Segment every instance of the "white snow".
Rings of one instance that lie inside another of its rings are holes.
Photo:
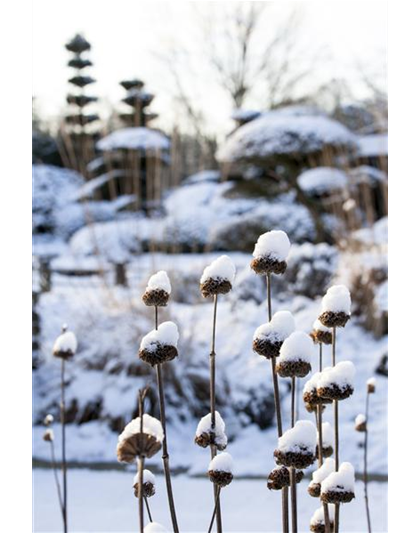
[[[171,285],[169,277],[166,271],[162,270],[151,276],[148,282],[146,290],[151,290],[160,289],[164,291],[169,294],[171,293]]]
[[[147,483],[146,482],[156,485],[156,478],[154,474],[149,470],[144,468],[143,473],[143,483]],[[137,472],[133,479],[133,488],[137,483],[138,485],[139,477],[139,473]]]
[[[355,419],[355,425],[357,426],[366,423],[366,416],[363,414],[358,414]]]
[[[321,323],[319,319],[316,319],[313,324],[313,329],[314,331],[331,332],[331,328],[329,328],[325,326]]]
[[[100,151],[109,151],[121,149],[141,150],[166,151],[170,149],[170,142],[168,138],[158,131],[143,127],[135,127],[133,128],[124,128],[113,132],[99,141],[96,146]]]
[[[305,192],[310,193],[320,194],[333,192],[339,190],[345,189],[348,184],[348,178],[345,172],[336,168],[324,167],[319,167],[307,170],[300,174],[298,178],[298,184]]]
[[[163,526],[160,524],[156,522],[150,522],[144,529],[144,533],[169,533],[167,529]]]
[[[259,117],[239,128],[232,134],[218,152],[217,156],[220,161],[231,162],[244,158],[265,157],[277,154],[309,153],[321,151],[325,145],[341,147],[342,146],[355,146],[357,138],[344,126],[338,122],[323,116],[305,116],[287,115],[284,110],[277,110],[264,113]]]
[[[205,268],[201,277],[200,283],[203,283],[209,279],[226,280],[233,284],[234,279],[236,270],[233,261],[226,255],[222,255],[215,260],[209,265]]]
[[[366,383],[369,386],[370,385],[374,387],[376,387],[377,381],[378,380],[374,377],[372,377],[368,379]]]
[[[258,111],[249,109],[243,109],[237,108],[232,112],[231,117],[233,120],[242,121],[248,121],[253,120],[260,116],[262,112]]]
[[[358,149],[359,156],[364,157],[383,157],[388,156],[388,134],[372,134],[370,135],[362,136],[358,138]]]
[[[314,355],[314,345],[310,336],[302,331],[294,331],[284,342],[280,350],[280,357],[279,361],[295,361],[299,360],[311,363],[312,356]]]
[[[268,256],[279,261],[285,261],[290,250],[290,242],[287,234],[281,230],[272,230],[261,235],[258,239],[253,252],[254,257]]]
[[[339,388],[343,388],[348,385],[354,388],[354,380],[356,372],[354,364],[350,361],[342,361],[337,364],[333,367],[327,367],[322,371],[318,381],[318,388],[327,387],[333,384],[337,385]]]
[[[48,413],[44,419],[44,425],[48,426],[49,425],[53,423],[54,419],[53,415],[49,414]]]
[[[282,342],[295,330],[295,320],[292,314],[288,311],[277,311],[272,317],[271,321],[260,326],[255,331],[253,339],[268,339],[273,341]]]
[[[317,389],[319,380],[321,373],[319,372],[315,372],[305,384],[303,389],[303,393],[309,393],[316,389]]]
[[[220,171],[216,170],[203,170],[189,176],[183,180],[182,185],[188,185],[197,184],[205,182],[218,182],[221,177]]]
[[[334,459],[330,458],[326,458],[323,463],[321,467],[316,470],[312,473],[312,481],[315,483],[319,484],[330,474],[335,471],[335,463]]]
[[[155,437],[159,442],[163,442],[164,434],[162,426],[159,420],[145,413],[143,416],[143,433],[148,434]],[[140,418],[138,417],[129,422],[125,427],[123,431],[118,438],[118,442],[122,442],[127,439],[136,434],[140,434]]]
[[[353,233],[353,237],[358,241],[366,245],[376,244],[379,245],[387,245],[388,239],[388,217],[384,217],[375,222],[371,228],[362,228],[354,232]]]
[[[322,425],[322,434],[323,448],[331,446],[332,447],[334,443],[334,436],[333,429],[330,423],[328,422],[323,422]]]
[[[362,183],[362,182],[375,184],[373,183],[386,182],[388,178],[386,173],[374,167],[367,165],[362,165],[348,171],[348,174],[352,183]]]
[[[315,425],[311,421],[305,420],[298,420],[294,427],[286,431],[278,440],[278,449],[284,453],[289,452],[299,452],[302,447],[306,448],[310,452],[315,453],[317,441],[317,433]]]
[[[319,525],[321,524],[325,524],[325,519],[324,508],[325,507],[321,506],[314,512],[310,520],[310,525],[313,526]],[[333,504],[328,504],[328,514],[331,522],[333,521],[335,510],[335,508]]]
[[[228,438],[225,433],[225,423],[217,410],[215,413],[215,437],[216,443],[226,447]],[[211,413],[210,413],[201,418],[196,430],[196,436],[202,435],[204,433],[210,434],[212,430],[211,425]]]
[[[53,349],[53,353],[64,352],[69,352],[74,355],[77,349],[77,339],[75,335],[72,331],[65,331],[57,337],[56,341],[55,341]]]
[[[340,466],[338,472],[334,472],[327,476],[321,483],[321,493],[324,493],[330,490],[341,491],[347,491],[354,492],[355,488],[355,478],[354,469],[350,462],[343,462]]]
[[[178,328],[174,322],[170,321],[167,321],[160,324],[157,330],[155,329],[151,331],[146,335],[143,338],[140,345],[140,349],[146,349],[150,351],[155,351],[158,345],[168,345],[177,347],[179,336]]]
[[[51,428],[47,429],[46,428],[44,435],[47,436],[47,434],[49,438],[52,442],[54,439],[54,433],[53,429],[49,429]]]
[[[208,471],[212,470],[215,471],[219,471],[224,472],[233,473],[233,460],[230,454],[226,452],[222,452],[214,457],[211,461],[208,467]]]
[[[347,287],[343,285],[334,285],[328,289],[325,295],[322,300],[322,312],[328,311],[335,312],[343,312],[350,316],[351,310],[351,300],[350,293]]]

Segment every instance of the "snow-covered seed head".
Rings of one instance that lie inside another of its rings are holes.
[[[155,488],[156,482],[155,476],[153,474],[150,470],[145,469],[143,472],[143,494],[146,498],[150,498],[155,494],[156,490]],[[139,475],[138,473],[134,476],[133,483],[134,494],[137,499],[139,496]]]
[[[347,287],[343,285],[334,285],[328,289],[322,300],[322,306],[321,313],[319,317],[320,322],[327,328],[340,327],[344,327],[351,316],[351,298],[350,293]]]
[[[150,522],[144,529],[144,533],[169,533],[167,529],[163,526],[160,524],[156,522]]]
[[[54,434],[52,429],[46,429],[43,436],[43,440],[47,442],[53,442],[54,438]]]
[[[197,427],[195,439],[195,443],[199,446],[205,448],[211,445],[215,445],[218,450],[222,451],[226,448],[228,440],[225,431],[225,423],[217,410],[215,413],[215,428],[212,430],[211,417],[211,413],[203,417],[200,421]]]
[[[208,474],[211,481],[216,485],[220,487],[226,486],[230,484],[233,478],[233,460],[230,454],[226,452],[222,452],[221,454],[215,456],[211,461],[208,468]]]
[[[343,361],[332,367],[328,367],[323,370],[318,380],[317,389],[318,396],[332,400],[344,400],[353,394],[354,390],[354,380],[356,371],[354,365],[351,361]]]
[[[315,343],[322,343],[328,345],[332,344],[332,333],[330,329],[326,327],[321,323],[319,319],[314,321],[312,332],[309,334]]]
[[[320,506],[314,513],[311,518],[310,523],[310,531],[314,533],[325,533],[326,530],[325,525],[325,521],[324,506]],[[333,519],[335,511],[334,505],[328,505],[328,515],[330,526],[330,531],[333,531],[334,523]]]
[[[361,414],[359,414],[355,419],[355,430],[359,432],[366,432],[367,430],[367,423],[365,415]]]
[[[171,284],[168,275],[166,271],[160,271],[155,274],[151,276],[148,282],[145,292],[142,297],[144,303],[148,306],[154,306],[159,307],[166,306],[170,296],[171,292]]]
[[[288,311],[277,311],[269,322],[257,328],[254,334],[253,343],[253,350],[257,353],[269,359],[278,356],[281,347],[286,338],[290,336],[295,329],[295,321],[293,315]]]
[[[143,414],[142,434],[140,431],[140,418],[138,417],[128,423],[118,438],[117,451],[117,459],[121,462],[132,463],[138,457],[143,456],[149,458],[156,454],[160,450],[164,436],[163,428],[160,421],[147,414]]]
[[[280,490],[285,487],[290,486],[290,472],[288,468],[284,466],[276,466],[270,473],[267,480],[267,488],[270,490]],[[296,483],[300,483],[304,476],[303,471],[297,469],[296,474]]]
[[[158,328],[151,331],[141,341],[138,357],[152,366],[173,360],[178,354],[177,345],[179,337],[179,333],[176,324],[170,321],[166,321],[159,325]]]
[[[340,465],[338,472],[333,472],[326,477],[321,483],[321,499],[324,503],[333,504],[350,502],[355,496],[355,478],[354,469],[351,463],[345,462]]]
[[[376,378],[372,377],[367,382],[367,393],[370,394],[375,393],[376,389]]]
[[[254,259],[251,262],[251,268],[258,274],[264,275],[271,274],[283,274],[287,268],[287,264],[286,260],[290,249],[290,242],[286,232],[279,230],[273,230],[260,235],[255,246],[253,254]]]
[[[311,370],[311,361],[314,350],[314,347],[310,337],[302,331],[295,331],[285,340],[281,347],[279,361],[276,367],[277,373],[282,377],[305,377]]]
[[[64,324],[62,328],[62,332],[57,338],[54,344],[53,350],[53,354],[55,357],[67,360],[71,359],[75,355],[77,348],[77,339],[75,335],[72,331],[67,331],[67,325]]]
[[[226,294],[231,291],[236,271],[233,261],[226,255],[222,255],[205,268],[200,280],[200,289],[203,296],[204,297],[214,296],[220,294]]]
[[[47,414],[44,419],[44,425],[47,426],[51,425],[53,423],[54,419],[53,415],[51,414]]]
[[[318,396],[317,391],[318,381],[321,376],[321,372],[315,372],[305,384],[303,390],[303,400],[306,406],[312,408],[308,412],[316,411],[317,406],[329,403],[332,403],[332,400],[326,399]]]
[[[278,465],[283,465],[289,467],[294,467],[298,469],[304,469],[312,465],[316,458],[315,454],[317,441],[317,433],[315,425],[311,422],[306,420],[301,420],[296,422],[294,427],[286,431],[278,441],[278,446],[274,453],[275,459]]]

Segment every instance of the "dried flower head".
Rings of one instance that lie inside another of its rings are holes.
[[[200,289],[203,297],[213,296],[219,294],[226,294],[231,291],[236,269],[231,259],[226,255],[222,255],[205,268],[200,280]]]
[[[222,452],[221,454],[215,456],[210,463],[208,469],[208,474],[211,481],[216,485],[223,487],[229,485],[233,479],[233,462],[232,458],[230,454],[226,452]]]
[[[140,418],[138,417],[130,422],[124,429],[118,438],[117,453],[117,457],[120,462],[132,463],[138,457],[143,456],[149,458],[156,454],[160,450],[164,436],[161,422],[147,414],[143,414],[142,434],[140,431]]]
[[[276,367],[276,372],[282,377],[305,377],[311,370],[311,360],[314,348],[310,337],[302,331],[295,331],[285,340],[280,350],[280,356],[279,361]]]
[[[156,490],[155,488],[156,482],[155,476],[153,474],[150,470],[145,469],[143,472],[143,494],[146,498],[150,498],[155,494]],[[139,474],[137,473],[133,480],[133,484],[134,494],[137,499],[139,496]]]
[[[177,326],[173,322],[167,321],[159,325],[158,329],[153,330],[144,337],[141,342],[139,352],[139,358],[152,366],[173,360],[178,354],[177,346],[179,335]]]
[[[325,327],[318,318],[313,325],[313,329],[310,335],[314,342],[320,344],[320,343],[328,345],[332,344],[332,333],[329,328]]]
[[[169,278],[166,271],[160,271],[155,274],[151,276],[148,282],[145,292],[142,297],[144,303],[148,306],[157,306],[159,307],[166,306],[170,296],[171,292],[171,286]]]
[[[366,416],[362,414],[359,414],[355,419],[355,430],[359,432],[366,432],[367,430],[367,425]]]
[[[349,462],[345,462],[340,465],[338,472],[331,472],[321,483],[321,500],[325,503],[333,504],[350,502],[355,497],[354,488],[355,483],[354,470],[353,466]]]
[[[288,311],[277,311],[269,322],[262,325],[255,330],[253,341],[253,350],[268,359],[278,356],[281,347],[283,343],[291,334],[295,329],[295,321],[293,315]]]
[[[322,300],[322,304],[321,315],[319,316],[319,320],[326,328],[340,327],[344,327],[351,316],[351,300],[350,293],[345,285],[336,285],[329,288]]]
[[[376,378],[372,377],[367,382],[367,390],[368,394],[375,393],[376,389]]]
[[[325,520],[324,507],[322,506],[316,510],[312,516],[310,522],[310,531],[314,533],[325,533],[326,530],[325,525]],[[333,517],[334,517],[334,505],[328,505],[328,515],[330,527],[330,531],[333,531],[334,525]]]
[[[256,273],[261,275],[274,274],[283,274],[287,267],[286,259],[290,249],[290,242],[286,232],[279,230],[274,230],[263,234],[259,237],[255,246],[253,254],[254,259],[251,262],[251,267]]]
[[[53,415],[51,414],[47,414],[44,419],[44,425],[47,426],[51,425],[53,423],[54,419]]]
[[[212,430],[211,417],[211,413],[210,413],[201,419],[197,427],[195,439],[195,443],[199,446],[205,448],[211,445],[215,445],[218,450],[222,451],[226,448],[228,440],[225,431],[225,423],[217,410],[215,413],[215,428]]]
[[[290,472],[288,468],[284,466],[276,466],[270,473],[267,480],[267,488],[270,490],[280,490],[287,486],[290,486]],[[296,474],[296,483],[300,483],[304,476],[303,471],[297,469]]]
[[[77,339],[74,333],[67,330],[67,325],[64,324],[62,327],[62,332],[57,338],[54,344],[53,350],[53,354],[55,357],[67,360],[71,359],[75,355],[77,348]]]
[[[317,437],[316,427],[311,421],[301,420],[296,422],[294,427],[286,431],[278,441],[278,446],[274,453],[274,457],[277,464],[298,469],[304,469],[312,465],[316,458],[315,454]]]
[[[43,436],[43,440],[47,442],[53,442],[54,438],[54,434],[52,429],[46,429]]]
[[[317,384],[317,392],[318,396],[332,400],[344,400],[353,394],[354,390],[354,384],[355,368],[353,363],[349,361],[343,361],[332,367],[327,367],[322,371]]]
[[[310,412],[316,411],[317,406],[325,404],[332,403],[332,400],[325,398],[320,397],[317,392],[318,381],[321,376],[321,372],[315,372],[311,377],[305,384],[303,390],[303,400],[308,409],[310,406]]]

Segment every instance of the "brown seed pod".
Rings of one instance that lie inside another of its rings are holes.
[[[288,468],[284,466],[282,466],[273,469],[270,473],[267,480],[267,488],[270,490],[280,490],[285,487],[290,485],[290,472]],[[304,476],[303,471],[297,469],[296,474],[296,483],[300,483]]]
[[[265,275],[270,273],[279,275],[284,273],[287,267],[286,261],[280,261],[270,256],[260,256],[255,258],[251,262],[251,267],[256,273],[261,275]]]
[[[355,425],[355,430],[359,432],[366,432],[367,430],[367,425],[365,420],[364,422],[363,422],[356,424]]]
[[[152,497],[155,493],[155,485],[149,481],[147,481],[143,483],[143,495],[147,498],[148,498]],[[139,496],[139,483],[135,483],[133,486],[134,492],[135,497],[138,498]]]
[[[355,495],[352,491],[347,491],[342,489],[340,490],[335,490],[331,489],[321,493],[321,498],[322,502],[331,504],[344,503],[349,503],[354,499]]]
[[[209,470],[208,473],[210,479],[214,484],[220,486],[218,487],[223,487],[229,485],[233,479],[233,475],[231,472],[227,472],[215,470]]]
[[[171,345],[157,343],[152,345],[152,346],[156,347],[155,350],[150,350],[146,348],[140,349],[138,355],[140,359],[152,366],[163,363],[168,362],[172,360],[178,356],[178,352],[176,347]]]
[[[325,525],[323,522],[319,522],[315,524],[310,524],[310,531],[314,533],[325,533],[326,530]],[[330,531],[333,531],[334,527],[334,523],[331,519],[330,521]]]
[[[303,399],[305,403],[305,404],[309,404],[314,407],[315,407],[315,411],[317,405],[329,404],[332,403],[332,400],[318,396],[317,391],[315,388],[305,392],[303,394]]]
[[[321,492],[321,485],[320,483],[316,483],[312,481],[308,486],[307,490],[310,496],[317,498],[320,496]]]
[[[304,469],[310,466],[315,462],[316,456],[311,452],[306,449],[302,448],[300,452],[283,452],[278,449],[274,450],[274,457],[277,464],[295,468],[298,469]]]
[[[319,317],[320,322],[325,326],[330,328],[337,327],[344,327],[349,319],[350,319],[350,315],[346,314],[347,313],[340,311],[341,312],[324,311]]]
[[[332,344],[332,333],[328,331],[317,330],[313,330],[310,334],[311,337],[315,343],[320,343],[328,345]]]
[[[138,457],[142,455],[149,458],[156,454],[161,448],[161,442],[153,435],[145,433],[135,433],[118,443],[117,448],[117,458],[119,462],[133,463],[137,456]]]
[[[253,342],[253,350],[257,353],[269,359],[277,357],[279,355],[279,351],[283,343],[282,341],[273,341],[269,339],[265,338],[256,338]]]
[[[142,299],[146,306],[152,306],[163,307],[167,305],[170,295],[165,290],[161,289],[149,289],[143,294]]]
[[[368,381],[367,386],[367,390],[368,394],[375,393],[376,388],[374,383],[369,383]]]
[[[322,397],[332,400],[342,400],[346,399],[352,395],[354,391],[353,387],[347,384],[341,387],[332,382],[330,385],[323,387],[317,387],[317,394]]]
[[[214,278],[209,278],[200,284],[200,289],[203,297],[207,297],[219,294],[226,294],[230,292],[232,288],[232,284],[228,280],[224,279]]]
[[[313,413],[317,411],[318,405],[319,404],[314,405],[316,404],[305,403],[305,407],[308,413]],[[322,406],[321,404],[321,412],[324,412],[326,407],[325,407],[324,403]],[[327,402],[325,403],[329,403],[331,402]]]
[[[222,443],[215,438],[215,434],[213,432],[207,433],[209,432],[203,432],[202,434],[198,435],[196,435],[195,439],[195,443],[199,446],[203,448],[205,448],[209,446],[210,445],[215,445],[218,450],[221,451],[225,450],[227,446],[227,443]]]
[[[311,370],[311,364],[305,361],[301,360],[294,361],[279,361],[276,366],[276,372],[282,377],[297,377],[302,378],[308,375]]]
[[[322,451],[322,456],[325,458],[331,457],[333,455],[334,451],[332,446],[323,446]],[[318,458],[319,452],[319,447],[317,444],[316,449],[316,455]]]
[[[52,430],[48,429],[44,432],[43,436],[43,440],[47,442],[53,442],[54,438]]]

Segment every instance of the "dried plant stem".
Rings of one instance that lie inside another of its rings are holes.
[[[148,500],[145,495],[144,498],[144,503],[145,501],[148,517],[150,522],[153,522],[153,520],[149,504]]]
[[[64,533],[67,533],[68,529],[67,520],[67,472],[66,453],[65,420],[65,360],[66,359],[62,358],[61,365],[61,394],[60,413],[62,433],[62,441],[61,445],[62,449],[62,475],[63,497],[62,509],[63,519],[63,527]]]
[[[338,400],[333,400],[334,418],[334,435],[335,471],[338,472],[339,468],[339,417]],[[336,363],[336,327],[334,327],[332,333],[332,366],[334,367]],[[335,503],[334,528],[334,533],[339,533],[339,517],[340,505]]]
[[[273,387],[276,418],[278,434],[278,438],[282,436],[282,426],[281,407],[278,380],[277,374],[275,370],[276,364],[276,359],[271,357],[271,364]],[[288,487],[284,487],[282,490],[282,517],[283,533],[289,533],[289,520],[288,497]],[[272,315],[271,292],[271,276],[269,272],[266,276],[267,296],[268,318],[270,322]]]
[[[140,533],[143,533],[144,529],[144,519],[143,496],[143,482],[144,460],[144,455],[140,455],[138,459],[138,481],[139,493],[138,497],[139,509],[139,519]],[[140,435],[144,434],[143,433],[143,409],[145,393],[144,391],[139,390],[138,396],[139,408],[140,431]]]
[[[167,492],[172,524],[174,533],[179,533],[179,531],[176,514],[175,505],[172,487],[167,440],[165,405],[164,388],[163,384],[162,365],[157,363],[156,368],[160,413],[160,419],[164,433],[164,436],[162,446],[162,456]],[[158,329],[158,307],[155,305],[155,329]]]
[[[363,475],[364,487],[364,495],[368,528],[368,532],[371,533],[372,530],[371,525],[370,513],[369,509],[368,490],[368,432],[369,426],[368,422],[369,410],[369,397],[370,395],[368,391],[366,398],[366,406],[365,411],[366,423],[366,427],[364,441],[364,471]]]
[[[220,496],[221,488],[219,485],[218,487],[214,487],[216,488],[215,497],[215,504],[211,520],[208,531],[208,533],[211,533],[215,518],[216,517],[218,504],[220,500]]]
[[[62,516],[63,516],[64,519],[64,513],[63,504],[60,485],[59,482],[57,468],[57,464],[55,456],[54,441],[50,441],[51,458],[51,462],[56,486],[59,503]]]
[[[294,467],[290,467],[290,472],[291,498],[291,511],[292,533],[298,533],[297,501],[296,480],[296,471]],[[291,382],[291,427],[293,428],[295,424],[295,419],[296,411],[295,407],[296,399],[296,377],[292,377]]]
[[[215,348],[216,336],[216,327],[217,309],[218,297],[215,293],[213,303],[212,339],[210,353],[210,401],[211,423],[211,429],[213,433],[215,433],[216,423],[216,354]],[[214,484],[214,493],[215,509],[217,521],[217,529],[218,533],[222,533],[222,523],[220,499],[220,492]],[[213,443],[210,447],[212,460],[217,454],[217,448]]]

